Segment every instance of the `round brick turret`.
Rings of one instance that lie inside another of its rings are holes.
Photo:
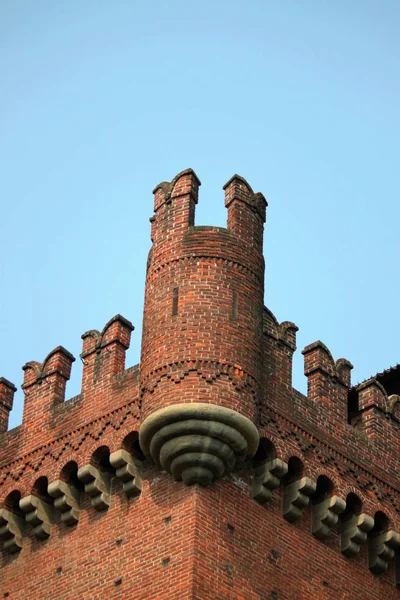
[[[150,252],[146,282],[140,380],[142,425],[140,435],[143,451],[178,478],[188,483],[207,483],[233,469],[237,461],[256,451],[259,435],[255,427],[261,385],[262,355],[261,341],[263,312],[264,266],[262,244],[266,202],[263,196],[255,193],[244,179],[236,175],[225,185],[225,203],[228,209],[228,228],[194,226],[194,215],[200,181],[191,169],[178,174],[171,183],[163,183],[155,188],[155,215],[151,218],[153,246]],[[165,426],[170,428],[160,433],[155,443],[152,437]]]

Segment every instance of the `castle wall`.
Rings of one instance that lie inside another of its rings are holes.
[[[224,188],[228,213],[227,228],[197,227],[193,221],[199,181],[191,169],[155,188],[155,215],[152,219],[152,244],[147,273],[141,365],[125,368],[125,355],[134,326],[118,314],[101,329],[84,332],[81,358],[84,363],[81,394],[65,401],[65,388],[75,358],[65,349],[57,346],[41,363],[32,361],[23,367],[25,403],[22,426],[6,431],[15,385],[0,378],[0,597],[68,600],[104,598],[227,600],[329,599],[390,600],[399,597],[400,577],[400,435],[400,401],[392,372],[389,393],[378,376],[352,389],[350,361],[334,358],[322,342],[311,343],[303,350],[307,397],[292,388],[292,359],[296,346],[296,325],[288,320],[280,324],[263,303],[262,233],[266,202],[240,176],[234,176]]]

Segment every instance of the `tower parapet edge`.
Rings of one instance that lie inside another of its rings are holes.
[[[140,375],[140,386],[142,422],[140,439],[143,451],[177,478],[189,483],[207,484],[233,470],[236,464],[256,451],[258,440],[257,423],[262,381],[262,323],[264,280],[264,264],[262,242],[266,202],[263,196],[255,193],[244,179],[236,175],[224,186],[226,205],[228,209],[228,228],[194,226],[194,216],[199,181],[194,171],[187,169],[174,178],[171,183],[164,182],[155,188],[155,214],[151,221],[153,245],[147,270]]]

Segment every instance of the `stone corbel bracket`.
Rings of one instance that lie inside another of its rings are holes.
[[[91,503],[92,507],[99,511],[108,509],[110,505],[110,497],[111,477],[106,473],[102,472],[91,464],[87,464],[79,469],[77,474],[80,481],[84,482],[85,489],[85,493],[91,497]]]
[[[126,450],[121,449],[110,454],[110,462],[116,470],[116,475],[123,483],[123,490],[129,498],[140,493],[142,488],[142,479],[139,470],[140,467],[131,455]]]
[[[368,557],[368,566],[371,571],[376,574],[380,574],[386,571],[388,567],[388,562],[394,557],[396,549],[400,548],[400,535],[394,531],[391,530],[369,538]]]
[[[340,528],[341,530],[341,551],[345,556],[350,557],[356,556],[359,553],[361,544],[365,543],[367,539],[367,533],[374,527],[374,519],[365,513],[360,515],[354,515],[342,523]]]
[[[259,504],[264,505],[268,503],[271,499],[273,490],[279,487],[281,480],[288,472],[288,464],[279,459],[274,459],[254,468],[253,491],[253,497]]]
[[[316,538],[321,540],[324,539],[332,534],[332,529],[338,522],[339,517],[338,515],[344,511],[346,507],[346,502],[338,496],[331,496],[322,501],[317,504],[313,505],[312,516],[312,533]]]
[[[46,502],[37,496],[30,495],[21,499],[19,504],[21,509],[25,513],[25,519],[33,528],[33,532],[36,537],[40,539],[45,539],[50,536],[51,528],[52,507]]]
[[[75,525],[79,520],[80,507],[79,506],[79,491],[72,485],[60,480],[57,480],[49,484],[48,489],[49,495],[54,498],[54,508],[60,512],[62,522],[69,526]]]
[[[249,419],[231,409],[211,404],[194,403],[178,404],[163,408],[151,414],[143,421],[139,433],[140,445],[144,454],[153,460],[159,469],[165,470],[171,474],[176,481],[182,481],[186,485],[198,484],[205,486],[233,471],[236,467],[248,457],[253,457],[258,447],[259,437],[258,430]]]
[[[5,551],[9,553],[17,553],[22,547],[23,540],[22,540],[24,528],[24,520],[13,513],[4,508],[0,510],[0,539],[3,540],[3,546]]]
[[[310,498],[314,493],[316,489],[316,483],[306,476],[283,487],[282,505],[283,517],[290,522],[294,522],[300,519],[302,515],[302,510],[309,505]]]

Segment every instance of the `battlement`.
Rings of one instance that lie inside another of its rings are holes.
[[[10,450],[10,443],[14,445],[16,432],[18,445],[22,451],[51,439],[69,424],[78,423],[92,416],[98,418],[107,407],[110,393],[117,399],[127,386],[126,379],[131,387],[136,378],[137,383],[138,367],[132,380],[132,369],[125,370],[125,355],[130,343],[131,333],[134,329],[132,323],[120,315],[115,315],[104,327],[102,331],[92,330],[85,332],[82,336],[83,343],[81,357],[83,368],[81,394],[66,402],[66,384],[70,377],[72,365],[75,360],[71,353],[60,345],[49,353],[43,362],[31,361],[23,365],[24,377],[22,387],[24,394],[24,402],[22,426],[7,433],[8,418],[16,388],[13,384],[4,378],[0,378],[0,465],[2,461],[2,447],[7,457]]]
[[[198,190],[201,183],[195,172],[191,169],[186,169],[180,173],[170,182],[162,182],[153,190],[154,198],[154,216],[150,217],[151,227],[151,238],[155,246],[167,244],[169,253],[173,244],[179,241],[181,236],[188,232],[195,223],[195,207],[198,202]],[[266,209],[267,203],[262,193],[254,193],[251,187],[246,180],[238,175],[234,175],[223,187],[225,194],[225,205],[228,211],[227,220],[227,229],[234,233],[238,240],[262,249],[263,225],[266,219]]]
[[[298,328],[291,320],[280,323],[264,303],[264,262],[262,244],[267,202],[236,174],[224,185],[227,228],[194,225],[200,180],[190,168],[155,187],[151,235],[153,243],[147,269],[140,364],[126,369],[125,358],[134,326],[118,313],[100,330],[92,329],[82,334],[82,393],[66,401],[66,387],[75,358],[59,345],[42,362],[30,361],[23,368],[24,408],[22,426],[6,431],[16,386],[0,377],[0,545],[3,561],[0,595],[15,591],[22,562],[32,577],[23,584],[26,597],[50,598],[56,588],[59,597],[113,597],[117,585],[130,597],[189,598],[181,592],[187,581],[203,600],[236,595],[261,600],[272,588],[276,598],[314,597],[328,600],[345,590],[354,597],[393,599],[400,584],[400,366],[392,368],[352,387],[352,364],[345,358],[334,359],[328,347],[319,340],[303,349],[307,396],[292,387],[292,364]],[[195,587],[196,574],[202,572],[209,588]],[[78,576],[81,564],[90,586]]]

